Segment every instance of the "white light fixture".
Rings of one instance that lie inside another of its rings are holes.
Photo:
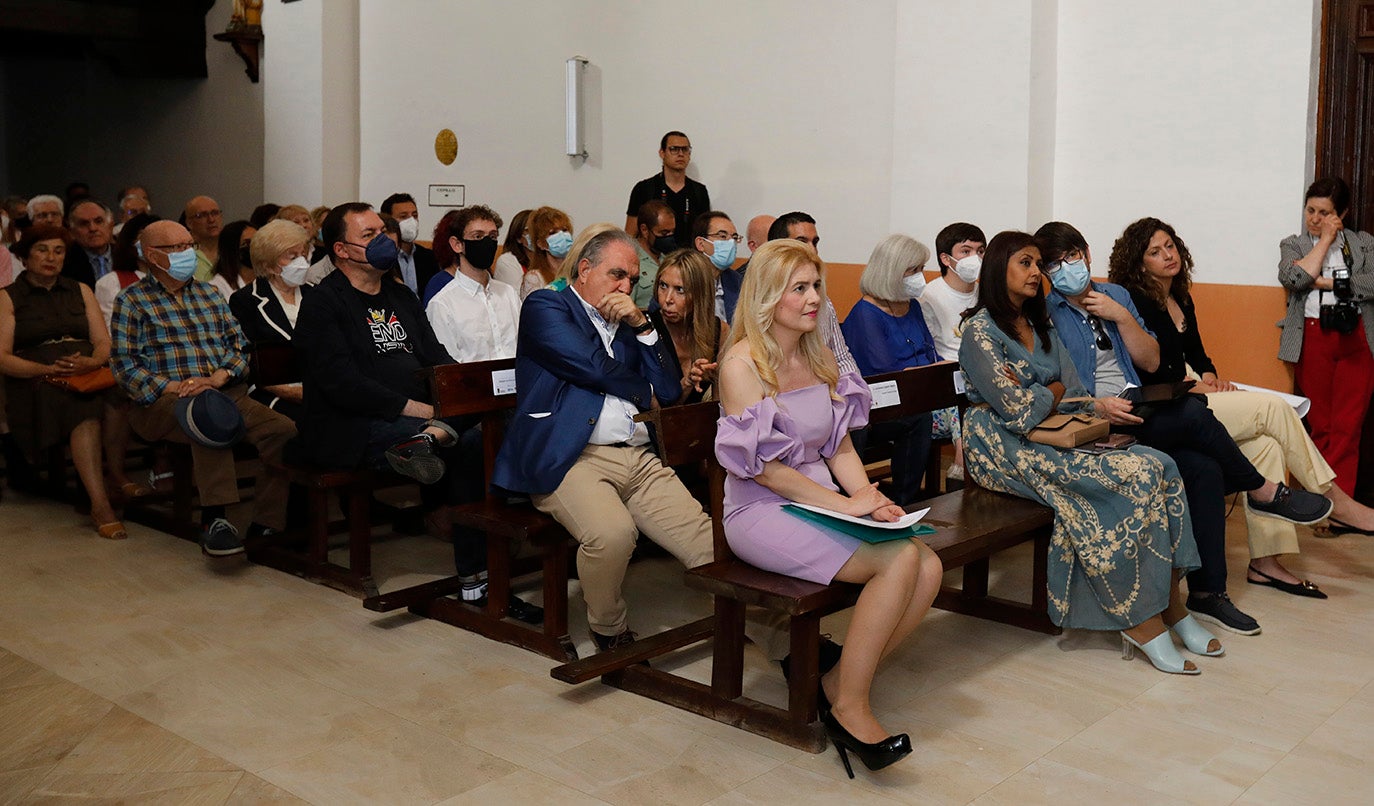
[[[578,55],[567,60],[565,66],[565,153],[570,156],[576,156],[584,159],[588,157],[583,137],[582,80],[588,60]]]

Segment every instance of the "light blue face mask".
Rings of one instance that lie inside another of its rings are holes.
[[[722,271],[731,267],[736,257],[738,243],[732,239],[713,241],[713,252],[709,259],[717,269]]]
[[[560,230],[547,237],[548,252],[556,258],[564,258],[570,250],[574,240],[570,233],[564,230]]]
[[[1090,280],[1090,270],[1085,261],[1081,259],[1077,261],[1062,263],[1059,269],[1050,276],[1051,283],[1054,289],[1067,296],[1071,297],[1083,292],[1088,287]]]
[[[177,252],[166,252],[169,262],[169,267],[165,270],[176,282],[185,282],[190,280],[194,275],[197,263],[197,257],[194,249],[188,249]],[[135,246],[140,258],[151,263],[152,261],[145,256],[141,241]]]

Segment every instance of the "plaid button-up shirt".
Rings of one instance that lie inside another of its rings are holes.
[[[189,377],[211,375],[215,370],[224,369],[235,379],[247,376],[246,338],[219,291],[209,284],[193,280],[176,293],[170,292],[150,273],[123,291],[115,300],[112,318],[111,367],[121,386],[138,405],[151,405],[173,383]]]

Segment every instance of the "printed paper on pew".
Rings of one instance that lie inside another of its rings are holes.
[[[906,515],[894,522],[880,522],[868,517],[857,517],[820,507],[800,503],[792,502],[792,506],[844,521],[868,527],[887,529],[902,529],[912,526],[921,520],[923,516],[929,512],[929,508],[919,510]]]
[[[896,380],[890,380],[881,382],[870,384],[871,404],[871,409],[878,409],[901,404],[901,399]]]
[[[496,396],[515,394],[517,390],[516,381],[516,374],[514,369],[496,370],[491,373],[492,378],[493,394]]]
[[[1257,386],[1239,383],[1235,383],[1236,388],[1247,391],[1260,392],[1275,395],[1282,399],[1293,408],[1300,418],[1305,417],[1311,405],[1310,399],[1305,397],[1281,392]]]

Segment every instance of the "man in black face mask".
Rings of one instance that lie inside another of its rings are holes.
[[[434,251],[443,269],[432,279],[425,292],[430,298],[426,306],[426,313],[437,337],[456,361],[463,363],[515,357],[520,304],[517,289],[492,278],[490,270],[495,260],[501,223],[501,217],[485,205],[475,205],[448,212],[435,228]]]
[[[666,202],[655,199],[644,203],[638,210],[636,240],[640,269],[639,279],[631,289],[631,298],[640,309],[647,309],[654,296],[658,268],[664,254],[673,251],[681,246],[676,239],[676,217],[672,209]]]
[[[469,435],[460,448],[460,435],[476,430],[463,418],[436,419],[427,386],[417,375],[416,369],[455,362],[432,329],[413,291],[388,277],[397,265],[398,244],[387,234],[381,217],[366,203],[349,203],[333,208],[321,225],[325,246],[338,270],[327,275],[302,302],[293,339],[304,367],[301,459],[326,468],[386,468],[419,481],[426,508],[440,516],[450,506],[472,499],[474,490],[469,466],[482,467],[463,455],[475,441],[480,456],[480,432]],[[472,578],[471,590],[464,589],[464,600],[476,603],[485,597],[485,547],[481,533],[453,533],[460,574]],[[538,622],[543,612],[522,602],[510,609],[515,617]],[[476,496],[482,495],[479,477]]]

